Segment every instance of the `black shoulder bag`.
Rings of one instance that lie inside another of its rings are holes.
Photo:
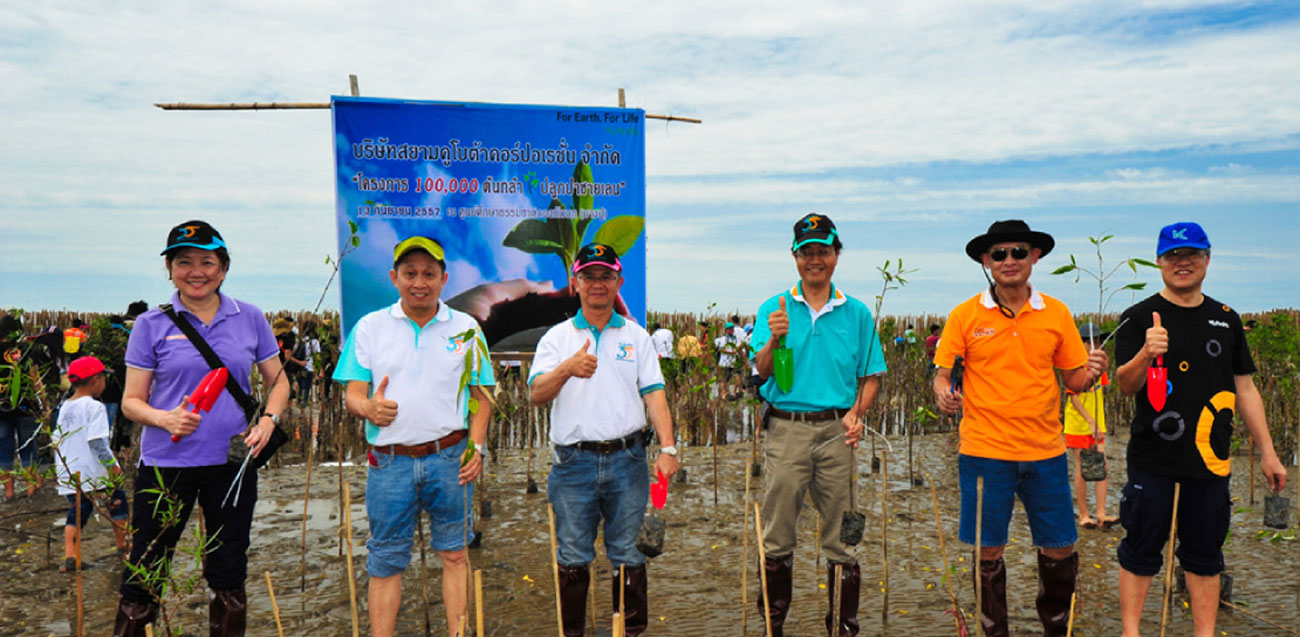
[[[211,369],[227,367],[190,323],[178,316],[171,304],[163,304],[159,308],[186,336],[202,356]],[[248,424],[245,431],[256,423],[261,413],[261,407],[256,400],[244,391],[232,374],[227,377],[226,388],[244,412],[244,416]],[[254,469],[259,469],[267,463],[289,439],[288,435],[276,424],[269,440],[260,453],[250,461]],[[244,459],[239,457],[229,461],[238,463]]]

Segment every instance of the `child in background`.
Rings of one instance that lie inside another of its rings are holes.
[[[109,496],[108,513],[112,521],[118,552],[125,553],[127,546],[125,523],[129,516],[126,496],[121,488],[113,488],[110,492],[107,486],[108,468],[117,476],[123,473],[108,445],[110,432],[106,407],[96,399],[106,388],[106,369],[100,360],[92,356],[84,356],[72,362],[68,370],[68,378],[73,387],[73,395],[61,405],[55,432],[51,435],[57,449],[55,463],[58,475],[58,492],[68,498],[69,508],[65,530],[65,561],[60,570],[66,572],[77,570],[81,528],[93,513],[94,506],[88,494],[94,492]],[[77,519],[77,496],[81,497],[80,520]]]
[[[1104,441],[1106,432],[1103,393],[1103,389],[1110,381],[1104,372],[1102,376],[1090,391],[1079,395],[1066,389],[1067,399],[1064,412],[1064,430],[1066,445],[1073,458],[1073,475],[1074,489],[1080,524],[1083,528],[1094,529],[1099,527],[1107,529],[1118,522],[1118,517],[1108,516],[1106,510],[1108,479],[1094,482],[1097,519],[1092,518],[1089,513],[1086,485],[1081,469],[1081,450],[1094,447],[1104,455],[1105,451]],[[1080,328],[1081,339],[1090,347],[1102,342],[1106,336],[1094,323],[1087,323]]]

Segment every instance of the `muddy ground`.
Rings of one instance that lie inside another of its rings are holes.
[[[762,635],[762,617],[751,608],[758,589],[752,567],[748,575],[749,623],[742,624],[742,566],[756,561],[751,533],[747,561],[744,552],[745,464],[751,448],[743,443],[718,448],[716,504],[710,448],[684,450],[689,481],[673,486],[664,516],[668,524],[666,552],[650,564],[651,635]],[[299,464],[264,470],[249,569],[249,635],[274,635],[276,628],[264,573],[270,571],[286,635],[350,635],[351,617],[345,558],[340,557],[338,465],[314,467],[307,516],[305,583],[299,579],[306,467]],[[947,594],[929,484],[909,486],[905,438],[893,440],[896,451],[888,459],[888,590],[884,590],[880,540],[880,475],[870,473],[870,446],[859,451],[860,505],[868,515],[867,534],[858,552],[863,572],[861,615],[864,635],[955,635]],[[487,635],[555,635],[555,611],[544,491],[548,453],[535,452],[532,473],[542,488],[540,494],[525,494],[527,452],[502,450],[491,463],[483,494],[492,503],[493,517],[481,521],[483,545],[472,552],[473,567],[483,569]],[[64,500],[47,485],[34,496],[0,504],[0,578],[0,635],[75,635],[76,576],[59,573]],[[1236,577],[1233,601],[1282,626],[1300,626],[1300,545],[1296,541],[1260,539],[1263,489],[1257,488],[1255,506],[1249,504],[1245,457],[1236,461],[1233,484],[1236,511],[1227,550],[1228,572]],[[1119,526],[1110,531],[1081,530],[1080,598],[1074,634],[1083,636],[1119,634],[1115,549],[1124,532]],[[974,605],[969,579],[969,548],[955,544],[957,501],[954,435],[936,434],[915,440],[915,477],[933,476],[949,561],[962,573],[955,581],[959,601],[968,613]],[[113,551],[111,529],[101,520],[88,524],[83,581],[86,634],[109,634],[121,569]],[[826,596],[813,542],[816,520],[811,511],[802,517],[800,547],[796,555],[796,592],[786,635],[820,635]],[[1012,634],[1042,634],[1033,609],[1036,586],[1034,551],[1018,504],[1007,552]],[[367,632],[365,605],[365,467],[345,466],[342,473],[351,486],[355,575],[362,635]],[[171,602],[172,624],[188,635],[205,634],[207,594],[202,584]],[[424,635],[418,549],[407,577],[398,633]],[[1268,635],[1287,634],[1243,613],[1224,610],[1218,627],[1222,635]],[[445,634],[437,559],[429,554],[432,634]],[[609,566],[603,562],[594,594],[599,601],[598,634],[608,634]],[[1123,473],[1123,439],[1115,435],[1112,450],[1111,512],[1116,510]],[[1170,635],[1192,634],[1185,596],[1175,595]],[[1147,633],[1157,632],[1162,586],[1155,584],[1147,604]],[[184,576],[194,572],[189,564],[178,566]],[[1294,501],[1290,519],[1294,531],[1296,516]]]

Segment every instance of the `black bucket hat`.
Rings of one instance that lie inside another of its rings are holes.
[[[982,263],[982,255],[988,251],[989,247],[997,243],[1016,242],[1027,242],[1034,248],[1039,248],[1042,257],[1050,253],[1055,244],[1054,239],[1046,233],[1031,230],[1023,220],[1011,220],[995,221],[989,228],[987,232],[972,239],[967,244],[965,250],[968,256],[976,262]]]

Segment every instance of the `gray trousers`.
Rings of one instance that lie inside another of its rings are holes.
[[[856,561],[851,549],[839,540],[843,512],[850,508],[852,449],[843,442],[844,427],[839,418],[817,422],[794,421],[772,416],[765,434],[764,455],[765,492],[763,501],[764,549],[768,557],[782,557],[792,554],[796,546],[796,524],[806,494],[810,494],[813,505],[821,516],[821,547],[829,560],[844,563]]]

